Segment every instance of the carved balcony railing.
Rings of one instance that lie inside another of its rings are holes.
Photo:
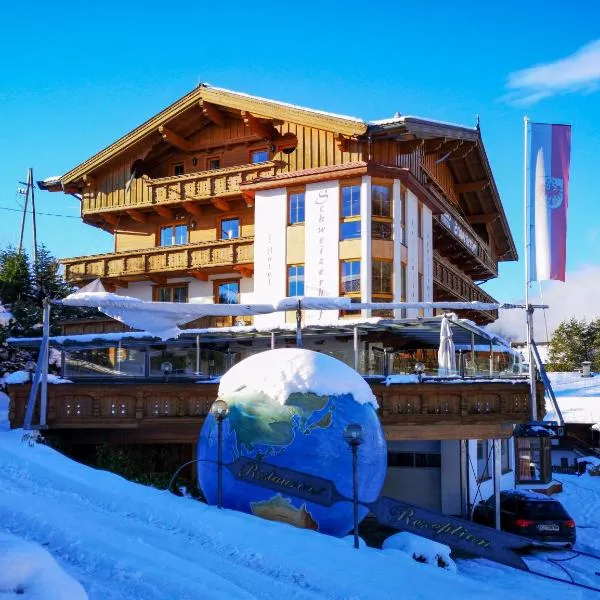
[[[49,429],[80,430],[85,443],[95,443],[95,430],[129,430],[128,437],[130,443],[136,440],[136,430],[141,439],[196,443],[200,426],[217,396],[218,383],[146,381],[127,382],[104,381],[48,386],[48,408],[47,421]],[[483,439],[497,437],[500,432],[504,432],[503,438],[512,435],[512,425],[529,421],[530,414],[528,381],[454,383],[450,385],[442,383],[371,385],[378,402],[380,419],[391,439]],[[9,386],[8,393],[10,398],[9,417],[11,428],[22,427],[28,400],[29,384]],[[538,415],[544,401],[543,389],[538,386]],[[39,402],[34,417],[34,424],[39,418]]]
[[[97,278],[142,278],[146,275],[183,273],[219,267],[231,267],[253,263],[253,236],[236,239],[194,243],[120,252],[116,253],[86,256],[61,260],[65,268],[65,278],[72,283]]]
[[[137,180],[129,191],[124,194],[122,188],[106,193],[91,190],[85,193],[82,202],[82,215],[119,210],[151,208],[156,205],[167,205],[189,201],[208,200],[212,198],[223,198],[241,194],[240,186],[257,178],[272,176],[278,173],[280,164],[277,160],[259,163],[242,165],[161,178],[152,178],[144,176]]]
[[[496,300],[477,286],[464,274],[459,271],[459,270],[436,254],[434,254],[433,267],[433,279],[434,285],[437,289],[437,299],[442,300],[452,300],[466,302],[496,303]],[[492,321],[497,319],[497,311],[478,311],[488,321]]]

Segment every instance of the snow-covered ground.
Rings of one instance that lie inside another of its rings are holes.
[[[15,598],[80,600],[79,581],[90,599],[115,600],[243,599],[288,600],[303,599],[361,600],[409,597],[414,599],[461,598],[543,598],[592,599],[598,595],[499,566],[483,560],[458,560],[458,573],[416,562],[396,546],[385,550],[352,547],[351,539],[338,539],[206,505],[127,481],[115,475],[80,465],[44,445],[23,443],[21,430],[0,430],[0,535],[0,590],[0,598]],[[567,482],[563,500],[580,526],[580,539],[584,549],[600,546],[600,479],[585,475],[580,478],[561,476]],[[6,396],[0,396],[0,420],[6,416]]]
[[[600,423],[600,374],[593,377],[582,377],[580,373],[548,373],[559,407],[566,423],[587,423],[591,424]],[[548,412],[545,420],[557,420],[555,412],[547,401]]]

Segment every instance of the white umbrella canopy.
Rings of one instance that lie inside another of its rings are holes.
[[[453,340],[453,336],[448,317],[445,314],[442,319],[440,330],[440,345],[438,351],[438,362],[439,366],[438,371],[438,375],[443,376],[453,375],[456,374],[456,364],[455,345]]]

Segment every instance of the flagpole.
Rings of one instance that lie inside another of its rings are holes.
[[[537,396],[534,359],[532,347],[533,331],[533,309],[529,302],[530,265],[531,245],[530,205],[531,199],[528,193],[528,176],[529,172],[528,141],[528,130],[529,120],[526,115],[524,118],[524,190],[525,256],[525,295],[526,317],[526,328],[527,350],[529,369],[530,399],[531,403],[531,417],[533,421],[537,421]]]

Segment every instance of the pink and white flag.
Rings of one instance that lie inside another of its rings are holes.
[[[528,173],[527,189],[529,253],[529,281],[556,280],[565,281],[566,261],[566,242],[568,195],[571,140],[571,126],[539,123],[528,123],[527,147]]]

